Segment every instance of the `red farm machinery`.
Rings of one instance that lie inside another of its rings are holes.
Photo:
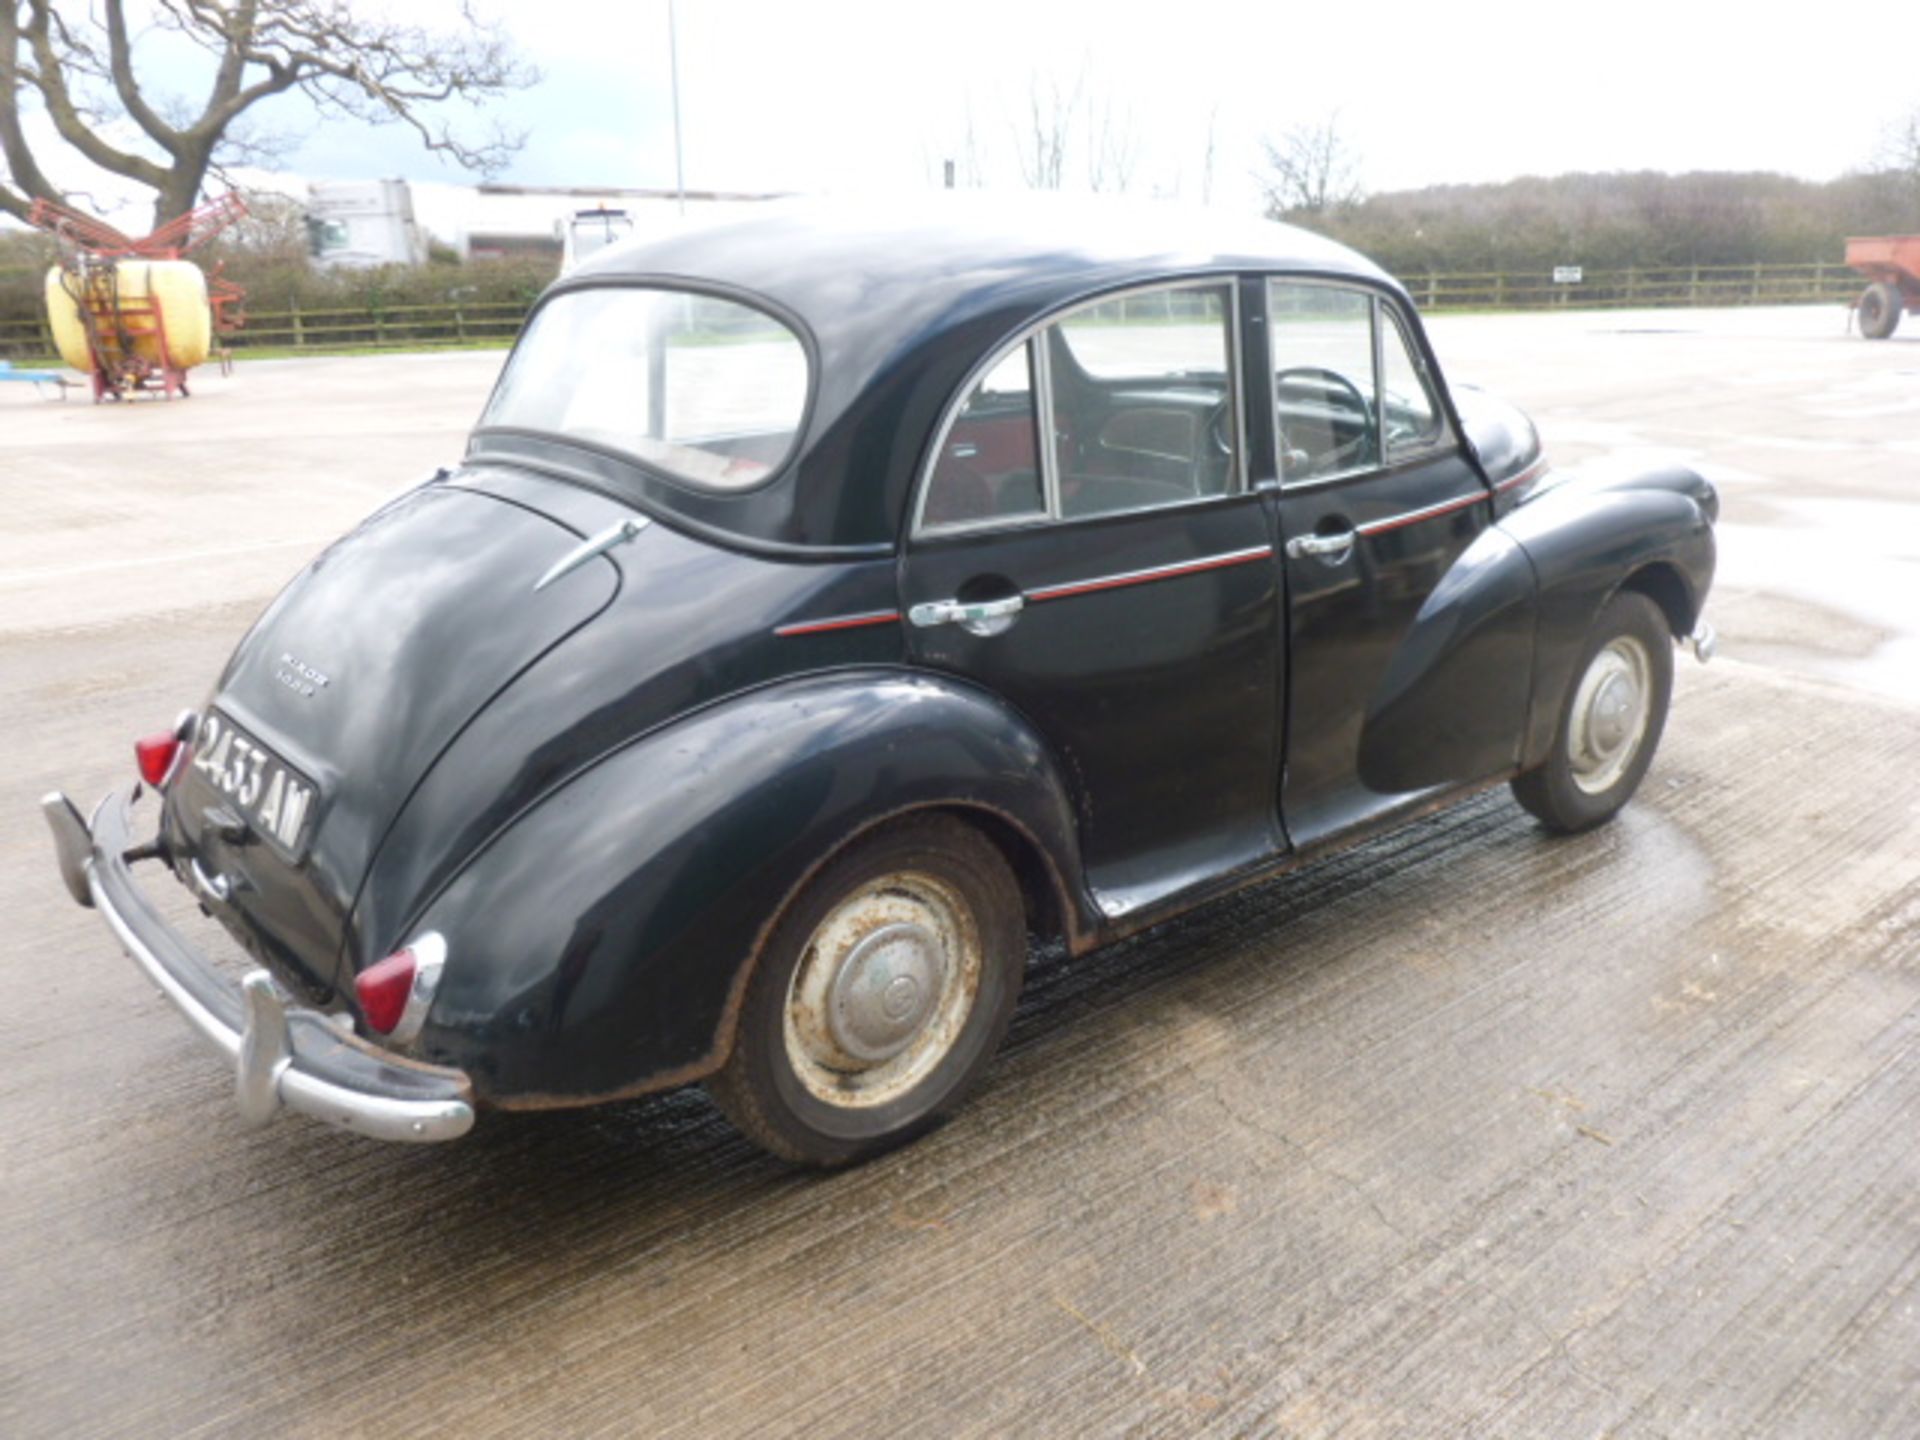
[[[1867,277],[1870,282],[1855,306],[1862,335],[1876,340],[1889,337],[1897,327],[1904,312],[1920,311],[1920,235],[1849,238],[1846,242],[1846,264]]]
[[[223,341],[244,324],[242,287],[222,278],[217,263],[210,274],[185,257],[248,213],[241,196],[232,192],[135,240],[99,220],[50,201],[36,201],[29,222],[52,234],[59,246],[59,263],[47,274],[45,299],[54,340],[66,364],[90,377],[95,400],[157,390],[168,397],[188,394],[187,371],[214,356],[227,366],[231,355]]]

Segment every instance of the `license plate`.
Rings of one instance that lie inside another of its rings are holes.
[[[229,799],[250,830],[287,859],[297,859],[304,847],[318,792],[313,782],[218,712],[208,711],[201,724],[192,765],[212,787]]]

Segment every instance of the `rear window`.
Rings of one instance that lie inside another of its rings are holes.
[[[637,287],[580,289],[557,296],[538,310],[511,356],[481,424],[546,432],[624,452],[656,471],[709,490],[730,491],[750,488],[779,468],[794,446],[805,408],[809,379],[806,347],[789,327],[765,312],[735,301],[689,292]]]

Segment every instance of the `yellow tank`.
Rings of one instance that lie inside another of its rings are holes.
[[[47,274],[45,293],[50,325],[60,355],[67,365],[86,374],[97,368],[81,307],[84,299],[106,360],[118,359],[128,351],[152,365],[184,371],[205,362],[211,349],[212,317],[204,273],[191,261],[120,260],[110,269],[93,270],[84,298],[79,275],[56,267]]]

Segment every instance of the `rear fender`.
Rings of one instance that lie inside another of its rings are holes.
[[[1026,724],[979,690],[944,677],[891,669],[834,672],[776,684],[710,707],[631,743],[549,793],[478,853],[428,905],[412,931],[436,929],[448,938],[449,958],[419,1052],[467,1070],[482,1101],[509,1109],[586,1103],[694,1080],[723,1064],[751,964],[776,917],[810,874],[852,836],[893,815],[930,806],[980,810],[1015,830],[1045,859],[1071,932],[1086,933],[1098,923],[1080,878],[1072,811],[1045,747]]]

